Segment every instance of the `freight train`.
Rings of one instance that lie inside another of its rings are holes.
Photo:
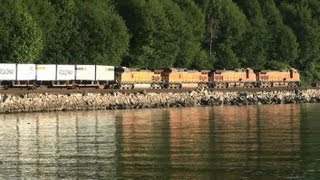
[[[162,89],[166,88],[170,89],[189,88],[226,88],[237,87],[241,88],[272,87],[280,86],[285,87],[300,87],[300,76],[298,71],[292,68],[284,70],[254,70],[249,68],[232,70],[193,70],[173,68],[165,68],[157,70],[137,69],[100,65],[73,65],[51,64],[0,64],[0,87],[5,89],[17,87],[31,89],[40,88],[78,88],[87,87],[105,89],[105,88],[124,89],[133,89],[137,88],[148,89]]]

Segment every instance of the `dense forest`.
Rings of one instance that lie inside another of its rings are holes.
[[[302,72],[305,82],[320,78],[320,0],[314,0],[93,0],[1,0],[0,5],[0,63],[38,63],[99,64],[118,65],[134,67],[156,68],[170,66],[199,69],[225,68],[230,69],[244,67],[251,67],[257,69],[271,69],[293,67],[298,69]]]

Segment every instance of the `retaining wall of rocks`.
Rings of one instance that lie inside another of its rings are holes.
[[[76,110],[90,110],[113,109],[126,109],[149,108],[183,107],[198,106],[234,105],[272,104],[301,103],[320,103],[320,90],[305,90],[301,91],[297,90],[291,91],[252,92],[220,92],[203,90],[201,91],[192,91],[184,93],[163,93],[159,94],[155,93],[148,93],[144,92],[132,94],[126,94],[115,92],[108,94],[86,93],[84,94],[80,93],[64,95],[60,94],[48,94],[30,93],[23,95],[0,94],[0,112],[4,113],[11,112],[28,112],[51,111]]]

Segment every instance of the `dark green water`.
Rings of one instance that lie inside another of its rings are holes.
[[[205,107],[195,108],[112,111],[82,112],[70,112],[0,115],[0,179],[25,178],[54,179],[60,178],[73,179],[170,179],[316,179],[320,179],[320,104],[304,104],[302,105],[286,105]]]

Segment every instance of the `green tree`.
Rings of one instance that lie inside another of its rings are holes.
[[[0,22],[0,33],[1,31],[0,40],[2,42],[0,45],[1,58],[1,62],[32,63],[36,61],[39,57],[43,47],[43,35],[41,29],[32,16],[22,1],[12,1],[14,2],[1,1],[0,4],[1,19]]]
[[[244,1],[238,0],[236,2],[245,14],[250,24],[247,29],[247,30],[244,34],[242,41],[240,41],[237,51],[241,60],[243,67],[249,67],[262,69],[267,61],[268,34],[267,23],[266,19],[263,16],[262,10],[258,0],[248,0]]]
[[[175,42],[170,33],[170,25],[165,15],[165,10],[161,2],[157,0],[150,1],[144,0],[120,0],[118,3],[118,8],[120,13],[124,18],[130,33],[132,34],[132,38],[130,42],[129,56],[125,60],[123,63],[124,65],[134,67],[149,67],[149,68],[165,66],[172,66],[174,63],[174,58],[178,51],[177,42]]]
[[[175,2],[181,7],[176,9],[171,8],[170,3],[167,4],[167,8],[169,12],[172,11],[181,12],[176,16],[170,16],[171,13],[167,13],[169,17],[175,17],[177,22],[177,23],[170,25],[174,28],[173,30],[174,34],[177,38],[180,43],[179,45],[179,49],[174,66],[179,67],[184,67],[184,68],[193,66],[194,64],[201,63],[197,57],[201,50],[201,41],[203,37],[205,28],[204,23],[205,18],[203,13],[202,13],[200,8],[198,8],[194,2],[190,0],[175,0]],[[176,22],[173,20],[169,19],[170,22]]]
[[[78,10],[77,17],[82,20],[79,22],[79,43],[75,44],[75,48],[79,52],[77,55],[77,63],[88,64],[97,64],[120,65],[123,57],[127,52],[129,44],[129,35],[126,27],[121,17],[114,11],[114,7],[110,1],[100,0],[94,2],[81,0],[83,1],[78,1]]]
[[[57,19],[51,32],[50,31],[51,35],[47,37],[46,46],[44,53],[44,57],[42,60],[43,63],[60,63],[65,64],[63,63],[69,64],[76,63],[80,53],[77,44],[81,43],[80,38],[79,31],[79,25],[78,20],[76,15],[77,13],[77,8],[76,4],[74,0],[49,0],[54,9],[54,19]]]
[[[228,68],[228,69],[241,67],[238,56],[236,53],[236,49],[239,48],[239,43],[242,39],[243,35],[246,31],[248,24],[246,17],[237,5],[231,0],[211,0],[207,8],[207,13],[206,11],[207,19],[207,24],[209,31],[209,47],[215,52],[216,56],[216,63],[214,66],[217,68]],[[212,28],[210,26],[213,24]],[[210,54],[213,52],[209,52]]]
[[[48,44],[50,44],[50,40],[56,26],[58,20],[57,17],[54,7],[51,5],[50,0],[24,0],[24,5],[28,10],[40,28],[42,33],[43,47],[38,59],[37,58],[36,63],[50,62],[47,59],[46,52],[48,52]]]
[[[320,52],[319,54],[320,46],[320,27],[318,17],[315,17],[315,14],[317,14],[318,10],[314,10],[314,5],[315,1],[310,0],[306,1],[292,2],[286,1],[279,4],[285,23],[289,25],[293,30],[297,38],[299,45],[300,50],[295,62],[295,66],[303,71],[305,81],[309,84],[313,79],[320,79]]]
[[[277,61],[288,66],[293,63],[298,56],[298,46],[297,39],[294,33],[291,28],[283,23],[282,17],[279,10],[276,6],[274,0],[260,0],[264,16],[266,18],[268,26],[268,61]]]

